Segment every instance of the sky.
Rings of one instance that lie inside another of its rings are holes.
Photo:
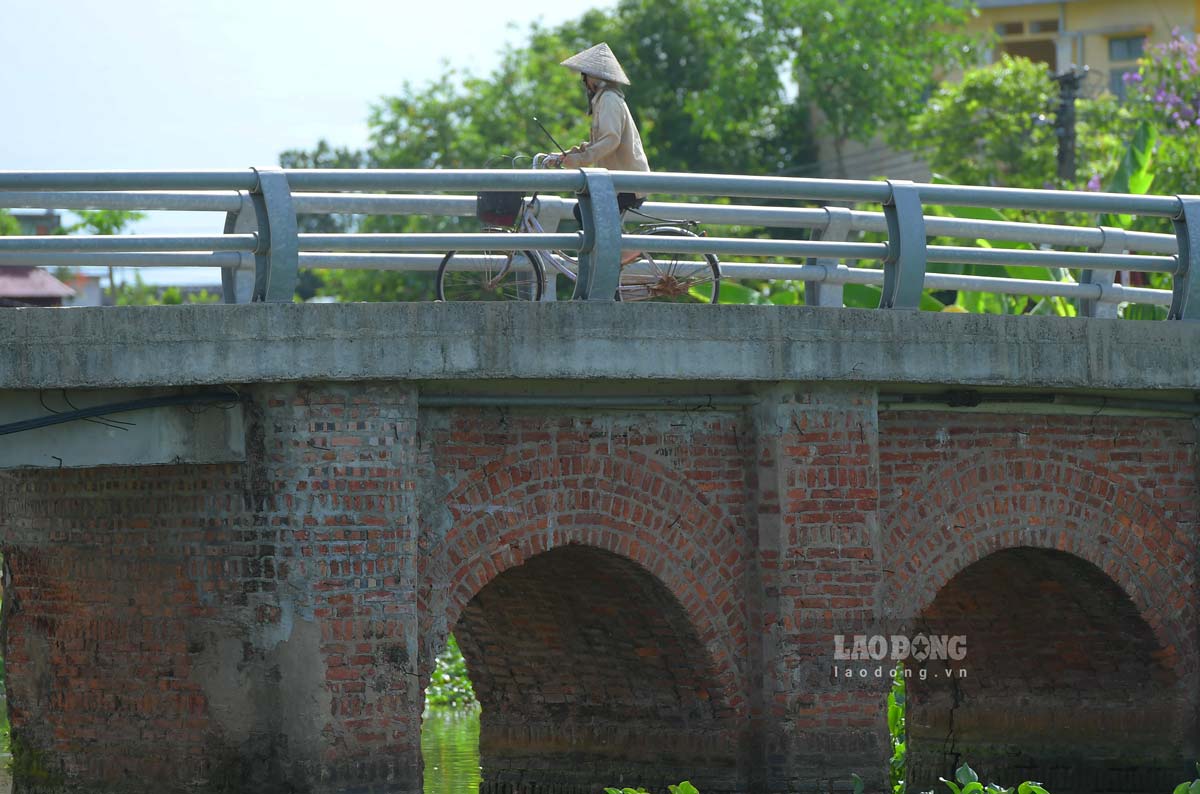
[[[382,96],[397,94],[405,81],[420,85],[440,75],[446,65],[484,75],[495,66],[505,42],[519,43],[531,22],[556,25],[595,7],[606,8],[616,3],[584,0],[389,0],[0,0],[0,170],[236,169],[277,164],[280,151],[312,147],[323,137],[336,146],[362,147],[366,141],[368,108]],[[155,213],[132,229],[139,234],[221,231],[223,218],[215,214]]]

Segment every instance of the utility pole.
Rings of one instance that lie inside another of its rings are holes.
[[[1087,66],[1078,70],[1073,64],[1068,71],[1051,77],[1059,86],[1060,98],[1056,114],[1056,134],[1058,138],[1058,155],[1057,162],[1059,179],[1066,183],[1074,182],[1076,175],[1076,123],[1075,102],[1082,82],[1089,70]]]

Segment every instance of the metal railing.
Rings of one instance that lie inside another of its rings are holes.
[[[591,288],[616,282],[621,250],[720,256],[723,279],[793,279],[806,283],[806,300],[812,305],[841,306],[843,284],[880,286],[880,308],[915,309],[925,288],[1074,299],[1084,316],[1115,317],[1119,303],[1167,305],[1169,319],[1200,319],[1199,273],[1200,197],[1132,195],[922,184],[900,181],[863,181],[668,173],[609,172],[602,170],[288,170],[262,168],[243,171],[140,172],[0,172],[0,208],[105,209],[203,211],[225,214],[223,234],[0,237],[0,266],[214,267],[221,269],[225,301],[291,301],[300,267],[432,271],[447,251],[554,249],[579,252],[581,263],[575,298],[611,301],[613,290]],[[298,214],[473,216],[479,191],[538,193],[537,214],[546,234],[298,234]],[[796,240],[731,237],[663,237],[625,233],[614,199],[619,192],[731,199],[769,199],[779,204],[647,203],[641,210],[650,216],[687,218],[703,224],[808,229],[816,239]],[[1056,225],[925,216],[924,206],[935,205],[1152,216],[1172,219],[1174,234],[1135,232],[1113,227]],[[1078,282],[928,272],[928,263],[1015,265],[1079,271]],[[1122,286],[1113,278],[1118,271],[1170,274],[1172,290]],[[1038,248],[929,245],[928,237],[1024,243]],[[559,222],[570,217],[578,200],[584,228],[558,233]],[[882,205],[883,212],[861,211],[838,205],[858,202]],[[855,241],[863,232],[886,236],[883,242]],[[791,206],[799,201],[831,205],[817,207]],[[877,268],[856,266],[863,260],[880,262]],[[1088,249],[1067,252],[1046,246]]]

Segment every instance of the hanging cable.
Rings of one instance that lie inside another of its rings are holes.
[[[174,406],[225,404],[229,407],[238,402],[244,402],[248,400],[231,388],[220,391],[213,390],[186,394],[164,395],[122,402],[99,405],[6,424],[0,425],[0,435],[6,435],[93,417],[157,407]]]

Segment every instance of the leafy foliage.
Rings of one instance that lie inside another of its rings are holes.
[[[893,670],[893,679],[887,702],[887,719],[892,755],[889,762],[890,782],[893,794],[905,794],[906,790],[907,735],[906,728],[906,716],[907,698],[903,664],[898,664]]]
[[[777,63],[768,59],[778,53],[748,0],[675,1],[626,0],[610,13],[592,11],[553,29],[532,25],[525,45],[504,49],[499,66],[486,79],[449,70],[424,88],[406,84],[397,96],[383,98],[370,111],[371,143],[360,161],[375,168],[475,168],[487,165],[528,166],[529,160],[515,157],[553,148],[532,119],[537,116],[564,147],[587,137],[586,97],[576,74],[558,65],[561,60],[601,39],[611,44],[634,81],[625,94],[639,125],[649,160],[657,170],[761,172],[779,169],[812,155],[806,107],[786,102]],[[433,274],[366,271],[322,271],[318,293],[348,300],[432,300]],[[357,227],[364,232],[443,231],[475,230],[474,219],[369,217]],[[295,166],[317,165],[322,159],[320,149],[310,154],[286,153]]]
[[[67,233],[81,232],[92,235],[113,235],[120,234],[132,223],[145,218],[145,213],[120,210],[79,210],[75,212],[80,218],[79,222],[66,228]],[[131,295],[139,297],[147,292],[145,286],[142,282],[139,274],[136,279],[137,283],[132,293],[128,289],[128,285],[120,285],[116,284],[114,268],[108,267],[109,285],[108,292],[112,299],[112,303],[116,306],[123,293],[128,301]],[[127,303],[123,305],[134,305]]]
[[[1200,162],[1193,156],[1200,143],[1200,67],[1197,60],[1200,50],[1197,38],[1175,30],[1169,42],[1148,47],[1145,56],[1139,60],[1137,71],[1125,74],[1129,101],[1136,118],[1149,124],[1158,134],[1155,151],[1156,192],[1166,194],[1194,193],[1200,180]]]
[[[956,183],[1028,188],[1079,187],[1083,185],[1060,185],[1057,176],[1057,140],[1054,115],[1059,92],[1044,65],[1004,55],[998,64],[966,71],[959,82],[943,84],[934,94],[925,108],[911,120],[909,140],[928,160],[932,169]],[[1089,175],[1112,173],[1125,145],[1124,132],[1131,118],[1110,96],[1077,100],[1077,173]]]
[[[81,232],[94,235],[113,235],[122,233],[131,223],[144,219],[146,215],[142,212],[119,210],[77,210],[76,213],[81,220],[67,228],[68,233]]]
[[[16,236],[21,234],[21,228],[17,220],[10,213],[5,210],[0,209],[0,236]]]
[[[918,109],[939,76],[972,60],[978,43],[964,31],[965,23],[975,13],[971,3],[948,3],[943,0],[900,0],[883,4],[873,0],[791,0],[766,4],[768,25],[782,31],[782,44],[792,55],[791,70],[802,96],[821,109],[823,127],[833,139],[842,175],[842,145],[849,140],[867,143],[881,132],[897,133]]]
[[[753,0],[624,0],[611,12],[590,11],[553,29],[532,25],[526,45],[504,49],[499,67],[485,79],[450,71],[422,90],[406,83],[400,96],[386,98],[372,109],[370,163],[380,167],[478,167],[499,155],[553,148],[531,119],[537,116],[564,146],[587,138],[586,97],[576,74],[558,65],[562,59],[600,40],[610,43],[634,83],[625,92],[642,134],[648,157],[654,169],[759,173],[785,167],[811,152],[804,105],[787,101],[780,75],[782,53]]]
[[[993,783],[985,785],[980,782],[978,776],[970,766],[964,763],[956,772],[957,783],[943,778],[938,778],[955,794],[1013,794],[1014,788],[1005,788]],[[1020,784],[1017,790],[1021,794],[1049,794],[1039,783],[1027,781]]]
[[[678,784],[668,785],[668,790],[669,794],[700,794],[695,786],[688,781],[683,781]],[[607,787],[603,789],[606,794],[650,794],[647,790],[641,787],[637,788],[627,787],[623,788]]]
[[[1195,780],[1181,783],[1173,789],[1173,794],[1200,794],[1200,763],[1196,764],[1198,776]],[[1024,791],[1019,794],[1025,794]],[[1036,794],[1042,794],[1040,791]]]
[[[466,664],[455,637],[451,634],[448,638],[445,650],[436,657],[434,670],[425,694],[426,706],[456,709],[479,708],[469,677]]]
[[[205,304],[221,302],[222,295],[203,290],[197,293],[189,293],[185,296],[179,287],[170,287],[161,290],[155,285],[146,284],[139,272],[135,272],[133,282],[123,282],[110,289],[113,305],[124,306],[173,305],[190,304]]]
[[[342,147],[335,148],[322,138],[312,151],[288,150],[280,154],[280,163],[283,168],[350,169],[364,168],[367,163],[367,154]],[[353,215],[327,213],[323,214],[302,214],[297,216],[297,228],[299,233],[342,233],[355,231],[361,219]],[[336,281],[344,271],[320,271],[301,269],[296,294],[303,300],[311,299],[325,285]]]

